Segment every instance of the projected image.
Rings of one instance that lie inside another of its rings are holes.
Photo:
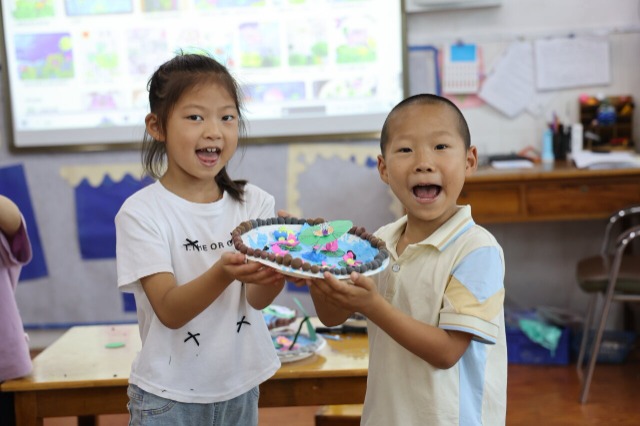
[[[256,102],[266,103],[273,102],[281,102],[287,100],[301,100],[305,98],[305,83],[300,81],[298,82],[288,82],[264,84],[251,84],[244,87],[243,88],[247,103]]]
[[[226,66],[241,86],[246,97],[249,142],[303,140],[308,137],[344,135],[364,140],[379,131],[390,108],[404,98],[405,18],[402,0],[0,0],[2,42],[0,56],[7,59],[1,68],[5,107],[12,119],[5,122],[9,144],[18,151],[56,148],[72,150],[80,146],[88,150],[107,149],[109,145],[119,145],[126,149],[140,141],[144,130],[144,119],[149,109],[147,86],[150,76],[166,61],[179,54],[201,54],[210,56]]]
[[[298,66],[319,65],[326,64],[328,57],[327,27],[321,20],[307,20],[309,21],[293,22],[287,27],[288,59],[289,66]]]
[[[117,46],[113,41],[117,39],[118,34],[108,30],[102,31],[84,31],[79,39],[76,51],[78,61],[83,60],[84,66],[82,67],[85,79],[90,82],[114,82],[122,74],[120,68],[121,64],[121,60]]]
[[[135,109],[143,111],[146,113],[148,111],[149,107],[148,92],[145,87],[145,89],[136,89],[131,91],[130,96],[131,105]]]
[[[217,26],[214,28],[203,30],[193,28],[180,30],[175,36],[174,43],[170,47],[170,52],[180,52],[201,54],[205,54],[213,57],[220,62],[225,65],[232,68],[235,64],[233,57],[233,47],[234,33],[232,29],[221,26]]]
[[[81,16],[100,15],[126,13],[132,12],[132,0],[65,0],[65,5],[67,16]]]
[[[147,78],[156,70],[159,65],[173,55],[169,52],[166,31],[163,29],[152,30],[145,28],[128,30],[127,35],[127,50],[129,73]]]
[[[248,68],[254,68],[277,67],[281,64],[280,56],[279,27],[276,23],[263,23],[254,22],[242,24],[239,28],[240,48],[240,66]]]
[[[209,10],[217,8],[244,7],[264,6],[266,2],[265,0],[195,0],[194,6],[198,9],[205,10]]]
[[[21,80],[58,79],[74,78],[74,71],[73,56],[71,42],[71,38],[69,33],[57,33],[53,34],[19,34],[14,37],[15,51],[17,62],[18,73]]]
[[[376,43],[374,26],[374,22],[367,17],[353,16],[347,17],[336,20],[336,28],[337,32],[341,37],[341,44],[337,47],[336,58],[337,62],[341,64],[347,64],[371,62],[376,61]]]
[[[376,90],[377,82],[371,77],[360,77],[349,79],[336,79],[314,82],[314,96],[319,99],[339,99],[362,98],[370,97],[376,94]]]
[[[167,11],[178,10],[179,8],[179,0],[142,0],[142,10],[145,12]]]
[[[121,102],[122,94],[115,91],[108,91],[104,92],[93,92],[88,94],[87,101],[86,110],[96,111],[115,110],[118,108],[122,107],[122,100]]]
[[[18,20],[24,20],[52,17],[55,13],[55,0],[15,0],[14,8],[12,12],[13,17]]]

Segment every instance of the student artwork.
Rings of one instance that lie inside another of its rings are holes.
[[[296,332],[288,328],[280,330],[276,329],[271,329],[271,335],[273,343],[279,358],[282,363],[295,361],[309,357],[319,350],[323,348],[326,342],[321,336],[317,334],[308,314],[299,300],[295,296],[293,299],[304,316],[299,324]],[[301,332],[305,324],[307,331],[306,335]]]
[[[304,359],[310,357],[325,346],[326,341],[323,337],[318,335],[314,341],[307,334],[300,334],[296,336],[295,331],[286,328],[286,330],[272,331],[271,335],[273,343],[281,363],[287,363]]]
[[[385,269],[389,262],[389,256],[384,242],[361,227],[353,226],[352,222],[347,220],[326,221],[322,219],[279,218],[255,219],[241,223],[232,233],[232,238],[235,248],[248,256],[250,260],[257,261],[274,268],[286,275],[304,278],[322,278],[325,271],[335,275],[337,279],[346,280],[353,271],[366,275],[374,275]]]

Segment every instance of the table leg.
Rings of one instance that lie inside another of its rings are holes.
[[[43,418],[38,418],[36,395],[28,392],[18,392],[14,394],[15,404],[15,410],[16,424],[22,426],[43,426]]]

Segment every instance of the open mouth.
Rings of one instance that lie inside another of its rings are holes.
[[[435,185],[418,185],[413,188],[413,193],[416,198],[423,200],[431,200],[436,198],[440,194],[441,190],[441,186]]]
[[[196,154],[201,161],[207,163],[215,163],[218,159],[220,155],[221,151],[219,148],[204,148],[196,150]]]

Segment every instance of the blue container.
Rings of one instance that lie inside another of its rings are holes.
[[[570,361],[570,329],[566,327],[562,329],[561,335],[555,352],[553,356],[550,350],[531,340],[518,328],[506,326],[506,334],[508,363],[513,364],[548,365],[567,365]]]
[[[636,333],[628,331],[605,330],[600,347],[597,363],[602,363],[617,364],[625,362],[636,340]],[[571,348],[575,358],[578,356],[583,332],[578,332],[572,339]],[[595,332],[590,332],[587,344],[585,358],[586,362],[590,359],[591,349]]]

